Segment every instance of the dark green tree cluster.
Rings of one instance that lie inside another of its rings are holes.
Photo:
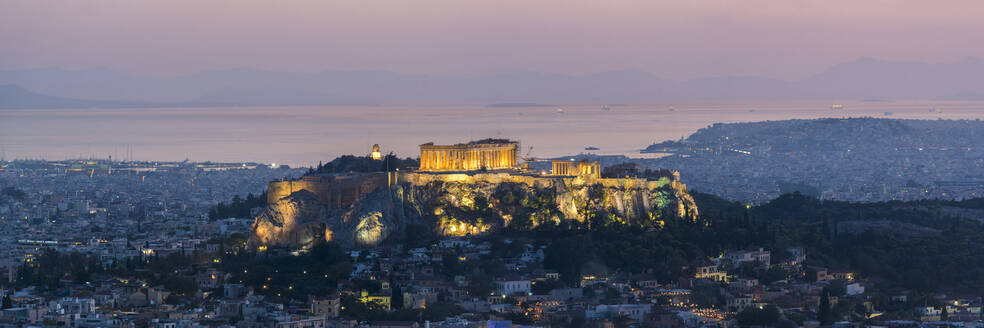
[[[242,284],[253,287],[257,293],[279,300],[304,300],[310,295],[328,295],[337,291],[338,282],[347,281],[352,266],[351,259],[336,243],[325,243],[314,247],[307,252],[295,256],[270,250],[281,255],[247,251],[212,254],[197,251],[192,254],[173,253],[165,255],[153,255],[142,258],[128,258],[105,267],[99,259],[75,253],[44,252],[33,261],[21,266],[15,286],[37,286],[43,290],[54,290],[60,287],[61,279],[72,279],[79,284],[89,281],[95,276],[102,274],[143,280],[152,286],[162,286],[177,296],[173,301],[196,294],[199,290],[194,276],[214,266],[231,275],[229,282]]]
[[[385,311],[381,306],[373,303],[365,303],[361,301],[355,295],[345,294],[341,296],[340,302],[342,309],[341,316],[345,318],[361,321],[410,321],[418,322],[431,321],[441,321],[449,317],[458,315],[465,312],[463,308],[455,304],[447,302],[438,302],[430,304],[424,309],[416,309],[392,308],[390,312]]]
[[[974,219],[945,215],[942,206],[955,206],[950,202],[934,201],[871,203],[822,202],[809,196],[790,194],[760,206],[748,207],[706,195],[694,194],[703,216],[696,222],[668,219],[662,227],[610,223],[603,220],[594,220],[581,223],[566,221],[559,225],[543,225],[529,231],[505,231],[511,235],[552,241],[546,253],[545,267],[559,271],[565,284],[573,285],[590,269],[596,271],[599,266],[610,272],[651,273],[666,282],[691,274],[684,268],[728,249],[746,249],[762,247],[773,252],[776,263],[789,257],[784,250],[791,246],[805,247],[810,265],[855,271],[861,277],[877,277],[886,281],[884,288],[897,287],[925,292],[942,288],[970,292],[984,289],[984,261],[979,261],[980,254],[984,254],[984,223]],[[765,269],[749,266],[732,269],[767,282],[800,277],[776,267]],[[980,209],[978,199],[958,203],[964,207]],[[843,289],[835,285],[835,291]]]
[[[830,289],[824,288],[821,295],[820,302],[817,314],[817,319],[822,325],[827,326],[831,325],[835,321],[836,317],[831,307],[830,294]]]
[[[774,305],[771,304],[762,308],[754,307],[749,307],[738,313],[737,318],[739,325],[743,327],[758,326],[775,326],[778,321],[779,321],[780,315],[779,309]]]
[[[147,257],[142,260],[134,258],[126,260],[122,264],[113,267],[112,272],[118,276],[142,279],[152,286],[162,286],[177,297],[192,297],[198,292],[198,286],[195,280],[195,274],[201,272],[216,259],[222,259],[219,255],[208,254],[204,252],[195,252],[189,255],[177,252],[164,255],[157,254]]]
[[[978,259],[984,252],[984,224],[975,218],[949,215],[946,208],[961,208],[984,209],[984,202],[974,199],[957,202],[929,200],[907,202],[855,203],[820,200],[796,193],[784,195],[766,204],[745,209],[739,204],[707,200],[713,196],[695,195],[702,212],[717,216],[705,219],[719,235],[712,239],[722,240],[725,248],[765,247],[777,254],[791,245],[805,247],[808,257],[808,264],[833,269],[847,269],[855,271],[862,277],[876,277],[890,282],[885,288],[898,287],[926,292],[944,288],[966,291],[981,290],[984,286],[984,263]]]
[[[263,253],[243,252],[236,254],[227,254],[221,259],[220,268],[224,271],[232,274],[230,281],[253,287],[257,293],[274,298],[303,300],[309,295],[328,295],[337,291],[338,283],[347,280],[352,268],[351,258],[336,243],[322,243],[299,255],[267,255]]]
[[[15,286],[37,286],[45,290],[53,290],[59,288],[61,279],[66,279],[81,283],[89,282],[94,275],[102,273],[106,271],[97,258],[77,253],[61,253],[52,250],[48,250],[41,253],[30,262],[25,262],[19,269]]]
[[[681,276],[683,267],[695,260],[705,258],[715,246],[704,243],[701,237],[703,227],[697,223],[680,220],[672,220],[660,229],[649,229],[635,225],[611,224],[610,225],[572,222],[554,226],[542,226],[532,232],[535,237],[554,240],[546,250],[544,265],[559,272],[563,281],[571,286],[576,285],[584,275],[619,272],[632,273],[651,273],[663,281],[671,281]]]
[[[251,217],[251,210],[254,208],[266,206],[267,196],[266,190],[263,193],[258,196],[255,196],[251,193],[247,194],[246,198],[242,198],[238,195],[234,196],[230,203],[220,202],[209,211],[209,219],[213,221],[229,218],[247,218]]]
[[[659,169],[641,168],[638,164],[627,162],[609,166],[608,166],[603,169],[601,174],[603,178],[646,178],[656,180],[663,178],[674,178],[673,171],[665,169]]]
[[[15,187],[10,186],[8,187],[4,187],[0,193],[5,196],[10,197],[15,200],[19,201],[23,201],[26,197],[26,193],[22,190]]]
[[[345,155],[338,157],[327,163],[320,164],[316,167],[308,171],[308,174],[322,174],[341,173],[362,172],[360,173],[372,172],[403,171],[415,169],[419,167],[419,160],[412,158],[407,158],[401,159],[391,153],[385,156],[380,160],[375,160],[367,156],[361,156]]]

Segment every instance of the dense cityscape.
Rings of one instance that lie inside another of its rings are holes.
[[[801,120],[727,124],[714,124],[680,141],[670,141],[652,145],[646,151],[674,155],[643,163],[650,166],[674,169],[689,177],[687,182],[692,188],[733,200],[756,203],[768,201],[783,193],[798,191],[825,199],[869,202],[897,200],[935,199],[964,199],[984,196],[984,148],[984,124],[977,120],[946,120],[932,121],[855,118],[849,119]]]
[[[525,0],[217,1],[0,0],[0,328],[984,328],[984,1],[730,0],[672,1]]]
[[[331,242],[306,244],[254,244],[264,207],[290,205],[297,193],[271,204],[264,187],[305,177],[359,177],[373,172],[427,170],[416,160],[381,156],[376,146],[369,155],[340,157],[314,169],[295,169],[252,163],[166,163],[89,160],[5,162],[1,177],[0,214],[4,236],[1,324],[16,326],[125,327],[188,327],[211,326],[266,327],[643,327],[825,326],[848,327],[871,325],[898,327],[973,325],[981,321],[981,283],[978,264],[956,270],[921,263],[952,279],[938,280],[906,271],[884,271],[899,261],[924,261],[935,256],[892,253],[920,245],[955,246],[959,239],[971,244],[948,260],[979,254],[983,209],[979,201],[914,203],[820,203],[812,196],[793,193],[749,207],[707,194],[694,194],[702,214],[694,219],[681,217],[636,221],[626,211],[545,224],[530,216],[532,226],[520,226],[517,217],[488,233],[478,229],[463,233],[411,223],[374,245]],[[625,175],[657,178],[663,175],[634,164],[608,165],[600,173],[565,173],[599,181]],[[457,213],[460,226],[475,224],[468,214],[495,226],[487,211],[462,202],[435,207]],[[536,210],[554,202],[535,194],[521,206]],[[492,208],[507,204],[497,192],[480,201]],[[362,199],[372,199],[376,193],[357,196],[350,207],[359,209]],[[736,156],[714,152],[692,156]],[[554,171],[563,168],[563,160],[555,162]],[[300,223],[282,221],[283,229]],[[448,218],[434,216],[443,226]]]

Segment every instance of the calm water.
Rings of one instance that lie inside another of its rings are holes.
[[[930,119],[984,119],[984,102],[906,101],[902,102],[800,102],[741,104],[614,106],[606,112],[598,106],[563,107],[562,115],[556,107],[490,108],[477,106],[417,107],[276,107],[117,109],[0,110],[0,146],[6,159],[23,158],[59,159],[85,157],[125,159],[128,146],[137,160],[251,161],[295,165],[310,165],[343,154],[365,154],[373,143],[380,144],[384,152],[393,152],[400,156],[417,156],[417,145],[428,142],[453,143],[488,137],[503,137],[521,141],[524,155],[533,145],[531,156],[548,157],[582,153],[587,146],[599,147],[598,154],[622,154],[639,157],[638,150],[654,142],[683,137],[714,122],[737,122],[802,118],[871,116],[876,117]],[[844,104],[844,109],[835,111],[829,108],[832,103]]]

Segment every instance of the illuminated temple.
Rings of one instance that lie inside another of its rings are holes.
[[[552,175],[569,176],[600,177],[601,175],[601,167],[599,162],[590,162],[586,160],[582,160],[576,163],[573,159],[569,161],[561,160],[552,160]]]
[[[519,148],[518,142],[502,139],[484,139],[467,143],[451,145],[437,145],[430,143],[420,145],[420,164],[419,171],[430,172],[512,169],[517,168],[517,155]]]
[[[464,236],[481,234],[507,226],[518,216],[533,226],[570,220],[584,222],[603,212],[605,217],[627,225],[633,222],[652,222],[662,224],[665,216],[670,215],[695,221],[698,215],[696,204],[675,172],[667,171],[656,177],[603,177],[601,163],[584,160],[552,160],[547,172],[545,162],[519,153],[520,143],[506,139],[485,139],[450,145],[420,144],[420,168],[377,172],[315,173],[298,178],[273,181],[267,187],[267,208],[255,215],[248,244],[260,251],[275,245],[305,249],[315,243],[328,241],[373,246],[404,229],[409,222],[425,222],[442,236]],[[538,206],[550,206],[548,211],[527,212],[526,206],[497,206],[510,203],[514,192],[524,197],[522,201]],[[384,160],[380,146],[373,145],[366,157],[375,160]]]

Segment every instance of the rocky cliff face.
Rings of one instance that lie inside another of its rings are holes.
[[[400,234],[408,224],[427,226],[436,234],[446,236],[476,235],[507,227],[518,229],[530,229],[543,224],[556,224],[566,220],[575,220],[592,224],[629,224],[658,227],[665,220],[697,220],[698,209],[683,183],[669,178],[652,181],[637,179],[593,179],[514,176],[499,174],[475,175],[406,175],[398,182],[365,195],[348,208],[331,210],[309,191],[301,190],[274,202],[255,218],[250,243],[255,247],[280,245],[299,249],[330,240],[352,245],[373,246],[394,235]]]
[[[328,217],[325,206],[318,200],[316,195],[306,190],[300,190],[271,204],[263,211],[256,216],[251,231],[250,244],[254,246],[261,246],[283,244],[294,246],[311,244],[325,239],[325,222],[324,218]]]

